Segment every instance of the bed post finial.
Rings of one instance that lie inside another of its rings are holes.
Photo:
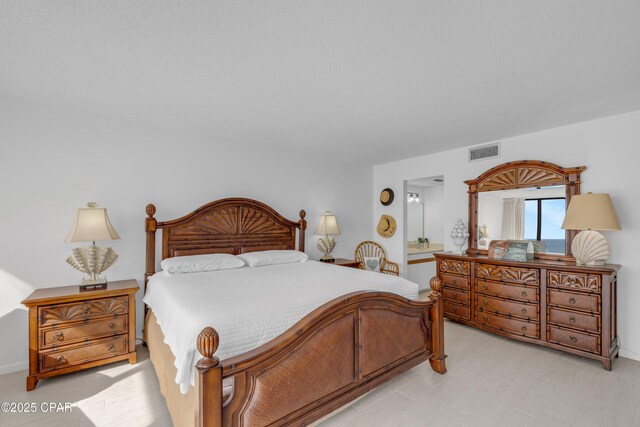
[[[216,331],[211,327],[205,327],[199,334],[197,338],[197,346],[198,352],[204,357],[198,361],[198,366],[202,362],[208,366],[217,364],[218,359],[213,356],[217,350],[219,345],[219,337]]]
[[[436,276],[435,276],[430,279],[429,285],[433,292],[440,294],[442,286],[442,281]]]
[[[151,204],[148,204],[146,207],[146,212],[148,216],[148,219],[152,219],[156,212],[156,208],[155,205]]]
[[[442,281],[436,275],[428,282],[432,290],[429,296],[429,300],[433,303],[429,311],[429,315],[432,321],[432,326],[435,330],[431,330],[433,354],[429,361],[433,370],[441,374],[447,373],[445,359],[447,357],[444,351],[444,324],[443,320],[444,314],[443,300],[441,292],[442,286]]]
[[[305,219],[306,215],[306,211],[304,210],[300,210],[299,214],[300,218],[299,223],[299,235],[298,250],[302,252],[304,252],[305,248],[305,231],[307,226],[307,222]]]
[[[199,393],[199,427],[222,427],[222,421],[223,396],[222,379],[222,367],[218,358],[214,356],[219,344],[219,337],[216,331],[211,327],[205,327],[198,335],[196,344],[198,351],[204,356],[197,362],[196,367],[198,371],[197,380],[197,389]]]

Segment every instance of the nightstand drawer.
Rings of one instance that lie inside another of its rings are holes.
[[[75,346],[71,346],[66,349],[49,352],[44,352],[40,354],[41,370],[46,371],[63,368],[85,362],[97,360],[119,355],[127,352],[127,345],[128,335],[122,335],[117,337],[93,341],[87,345]]]
[[[128,313],[128,298],[126,296],[111,298],[97,299],[74,303],[39,307],[39,311],[38,316],[40,321],[39,325],[44,326],[53,325],[66,322],[96,318],[111,315],[118,315]]]
[[[118,316],[113,318],[95,320],[84,322],[79,322],[65,327],[41,329],[40,334],[39,348],[43,349],[55,346],[60,346],[84,341],[88,339],[93,339],[126,333],[128,330],[127,316]]]

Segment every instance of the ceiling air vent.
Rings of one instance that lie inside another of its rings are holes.
[[[469,161],[475,161],[487,159],[492,158],[500,158],[500,142],[496,143],[472,148],[469,149]]]

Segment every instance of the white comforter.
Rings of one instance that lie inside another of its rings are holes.
[[[196,337],[205,326],[212,326],[219,333],[220,343],[216,356],[222,360],[256,348],[279,335],[317,307],[337,297],[351,292],[364,290],[389,291],[411,299],[417,299],[419,286],[402,278],[312,261],[307,262],[208,272],[171,275],[164,272],[157,273],[150,278],[144,301],[153,311],[175,358],[177,372],[176,381],[184,394],[195,381],[194,366],[199,356],[196,349]]]

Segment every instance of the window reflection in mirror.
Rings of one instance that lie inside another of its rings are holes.
[[[565,191],[565,186],[551,186],[549,187],[519,189],[478,193],[478,249],[487,249],[491,240],[520,240],[524,239],[536,242],[538,252],[545,253],[565,253],[565,231],[560,228],[564,218],[566,208]]]

